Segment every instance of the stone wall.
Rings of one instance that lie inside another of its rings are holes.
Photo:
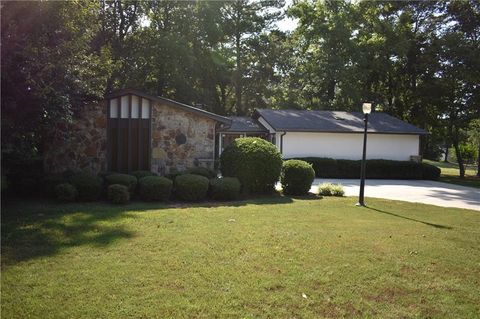
[[[45,171],[54,173],[69,170],[81,170],[90,172],[95,174],[106,169],[106,129],[107,125],[106,112],[106,106],[104,102],[100,102],[85,107],[74,115],[72,123],[66,124],[59,124],[51,131],[51,138],[45,146],[44,159],[44,167]]]
[[[199,115],[157,102],[153,102],[152,109],[152,148],[151,171],[162,175],[174,171],[180,171],[190,167],[201,166],[213,169],[215,144],[215,129],[216,121]]]

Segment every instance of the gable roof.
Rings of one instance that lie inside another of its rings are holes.
[[[142,97],[150,100],[159,102],[177,108],[209,118],[222,123],[229,125],[231,124],[231,120],[227,117],[222,116],[217,114],[206,111],[199,108],[169,99],[163,97],[147,94],[143,92],[137,90],[131,89],[125,89],[116,91],[106,95],[105,98],[110,99],[130,94]]]
[[[356,112],[305,110],[283,110],[257,109],[254,114],[254,118],[262,117],[265,121],[277,131],[310,132],[354,133],[362,133],[364,129],[363,113]],[[369,115],[368,129],[369,133],[396,134],[403,134],[422,135],[429,134],[424,130],[387,114],[379,112],[375,112]]]
[[[268,130],[255,119],[248,117],[232,116],[230,118],[232,122],[230,127],[222,128],[217,131],[221,132],[240,133],[246,132],[245,133],[251,132],[249,133],[268,133]]]

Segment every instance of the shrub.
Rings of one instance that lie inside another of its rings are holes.
[[[176,176],[175,183],[175,193],[179,199],[187,201],[197,201],[201,200],[205,198],[207,194],[209,186],[209,182],[208,178],[199,175],[187,174]]]
[[[241,188],[241,184],[238,178],[232,177],[225,177],[223,178],[215,178],[210,180],[210,195],[212,199],[219,200],[234,200],[238,198],[240,193]]]
[[[62,202],[74,202],[78,195],[78,191],[77,190],[72,184],[68,183],[61,183],[63,184],[59,184],[54,187],[54,192],[57,200],[58,200]]]
[[[210,179],[216,177],[216,173],[213,171],[209,169],[202,167],[193,167],[195,168],[191,168],[185,171],[186,174],[190,174],[203,176]]]
[[[340,197],[344,196],[344,193],[343,186],[339,184],[326,183],[322,183],[324,184],[319,185],[318,189],[319,191],[319,195],[326,196],[336,196]]]
[[[409,161],[397,161],[389,160],[373,159],[366,162],[366,178],[385,179],[423,179],[422,167],[420,163]],[[309,163],[310,163],[315,171],[315,176],[321,178],[360,178],[361,162],[360,160],[348,160],[340,159],[338,160],[326,158],[299,158]]]
[[[115,204],[125,204],[129,202],[130,198],[130,193],[128,187],[124,185],[118,184],[113,184],[108,186],[107,191],[107,196],[109,200],[110,201]]]
[[[170,173],[165,175],[165,177],[173,181],[175,181],[176,177],[182,175],[187,174],[183,171],[174,171]]]
[[[100,196],[102,192],[102,181],[99,177],[86,173],[76,173],[69,178],[69,182],[77,189],[78,193],[78,199],[85,201],[92,201],[97,200]]]
[[[288,160],[284,162],[282,167],[281,182],[284,193],[290,195],[304,195],[308,194],[312,183],[315,177],[315,172],[311,164],[304,161],[298,160]]]
[[[426,180],[439,180],[441,173],[441,169],[433,165],[425,163],[421,163],[422,173],[422,178]]]
[[[143,200],[150,201],[163,201],[168,200],[171,194],[173,183],[170,179],[164,177],[154,176],[147,176],[139,179],[139,192],[140,196]]]
[[[131,194],[134,194],[137,184],[137,178],[134,176],[126,174],[114,173],[115,174],[108,175],[106,178],[106,182],[107,186],[115,184],[118,184],[126,186]]]
[[[3,191],[7,190],[8,186],[8,182],[6,176],[2,174],[1,177],[1,192],[5,192]]]
[[[156,176],[156,174],[149,171],[143,170],[139,170],[131,173],[131,175],[135,176],[137,178],[138,182],[141,178],[149,176]]]
[[[43,190],[45,195],[52,197],[56,197],[56,193],[55,189],[58,185],[66,183],[69,180],[62,174],[52,174],[45,176],[43,179]]]
[[[225,148],[221,156],[221,171],[223,176],[228,177],[236,177],[240,180],[244,192],[266,193],[274,190],[274,186],[279,179],[282,166],[282,160],[281,155],[275,146],[271,143],[260,138],[248,137],[244,138],[239,138]]]

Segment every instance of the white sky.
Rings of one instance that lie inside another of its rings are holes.
[[[277,22],[277,26],[280,30],[285,32],[289,31],[293,31],[297,26],[298,22],[298,19],[291,19],[285,16],[284,19],[281,20]],[[285,3],[284,9],[285,11],[288,7],[292,5],[293,1],[294,0],[286,0]]]

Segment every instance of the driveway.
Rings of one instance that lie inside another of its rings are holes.
[[[439,182],[419,180],[371,180],[366,180],[365,197],[371,197],[422,203],[440,206],[472,209],[480,211],[480,190],[476,188],[467,187]],[[311,191],[318,192],[318,184],[325,182],[343,184],[346,196],[358,196],[359,192],[359,179],[315,179]],[[368,206],[368,200],[366,202]]]

